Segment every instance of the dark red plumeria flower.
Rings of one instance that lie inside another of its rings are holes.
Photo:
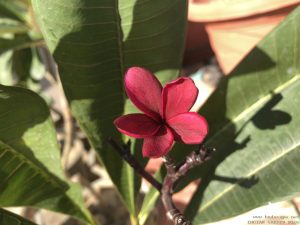
[[[114,122],[119,131],[129,136],[136,138],[144,138],[143,149],[143,156],[155,158],[166,155],[172,147],[174,141],[180,141],[187,144],[200,144],[208,133],[208,126],[206,120],[196,112],[188,112],[194,104],[198,94],[198,90],[191,78],[182,77],[166,84],[163,88],[158,80],[151,72],[139,67],[131,67],[125,75],[125,88],[127,95],[136,107],[145,114],[130,114],[118,117]]]

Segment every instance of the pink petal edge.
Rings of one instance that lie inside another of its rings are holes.
[[[135,138],[143,138],[155,135],[158,131],[160,127],[158,123],[148,116],[144,114],[130,114],[122,116],[121,116],[114,120],[114,123],[118,130],[122,133]]]
[[[198,94],[198,90],[192,79],[187,77],[182,77],[165,85],[162,92],[162,110],[163,114],[162,117],[166,119],[169,119],[179,114],[187,112],[191,109],[195,102],[197,98]]]
[[[167,121],[168,125],[172,128],[173,134],[176,140],[180,141],[186,144],[200,144],[204,139],[208,133],[208,124],[205,118],[197,113],[193,112],[189,112],[187,113],[183,113],[171,118]]]
[[[172,132],[168,127],[164,126],[162,126],[155,136],[145,138],[144,140],[142,152],[143,153],[143,157],[157,158],[166,155],[170,150],[173,144],[174,140],[174,138]]]
[[[159,121],[160,120],[161,98],[162,91],[162,87],[160,83],[156,77],[149,71],[143,68],[139,67],[131,67],[126,71],[124,79],[124,84],[127,95],[136,107],[143,112],[149,116]]]

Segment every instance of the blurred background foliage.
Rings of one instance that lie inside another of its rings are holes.
[[[41,34],[35,23],[31,4],[31,0],[9,0],[11,1],[1,0],[0,3],[0,76],[0,83],[4,85],[15,85],[28,88],[37,92],[41,92],[39,82],[51,66],[47,65],[47,51],[44,47],[44,42]]]

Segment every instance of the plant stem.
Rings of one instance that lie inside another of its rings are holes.
[[[146,180],[154,187],[160,192],[162,187],[162,184],[159,182],[152,176],[147,172],[144,169],[130,152],[130,147],[131,143],[130,141],[126,144],[121,146],[114,140],[110,138],[108,141],[108,142],[129,165],[142,177]]]
[[[161,198],[167,213],[168,218],[176,225],[192,225],[192,223],[184,217],[176,207],[173,202],[172,197],[173,193],[173,189],[176,183],[184,176],[185,176],[188,171],[194,167],[199,165],[205,162],[211,158],[211,153],[216,150],[212,148],[207,148],[201,145],[198,152],[193,152],[187,156],[185,162],[178,168],[176,168],[175,161],[171,157],[167,155],[168,156],[163,157],[165,166],[167,170],[167,175],[165,176],[161,192]]]
[[[131,225],[139,225],[138,218],[137,220],[136,216],[132,215],[130,215],[130,219]]]
[[[141,176],[145,179],[159,191],[161,195],[161,199],[165,208],[167,213],[167,217],[176,225],[192,225],[192,223],[184,217],[176,207],[172,199],[173,191],[174,187],[179,180],[186,175],[187,172],[194,167],[200,165],[209,160],[212,156],[212,152],[216,150],[213,148],[203,146],[205,145],[200,145],[199,150],[193,152],[187,156],[185,161],[181,165],[177,166],[174,160],[168,155],[164,156],[163,159],[165,167],[166,167],[167,173],[162,184],[155,179],[154,177],[147,173],[130,152],[130,140],[127,144],[120,146],[114,139],[109,139],[108,142],[129,165]]]

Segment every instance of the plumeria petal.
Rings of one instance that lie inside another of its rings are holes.
[[[138,138],[142,138],[152,136],[159,130],[160,126],[158,123],[148,116],[144,114],[129,114],[117,118],[114,122],[115,125],[120,132],[132,137]]]
[[[207,122],[205,118],[194,112],[190,112],[186,113],[180,114],[174,117],[173,117],[167,121],[168,125],[170,126],[174,133],[174,136],[176,140],[181,141],[187,144],[197,144],[201,143],[208,133],[208,126]]]
[[[172,117],[182,113],[188,112],[194,104],[197,98],[198,94],[198,90],[194,83],[192,79],[186,77],[182,77],[180,78],[167,84],[163,89],[162,96],[163,100],[162,107],[163,118],[168,119],[172,118]]]
[[[146,157],[157,158],[166,155],[171,148],[174,141],[174,138],[172,132],[169,128],[165,126],[161,126],[161,129],[157,132],[155,136],[152,137],[148,137],[144,139],[143,147],[142,152],[143,150],[143,156]]]
[[[162,87],[160,83],[156,77],[149,71],[139,67],[132,67],[125,73],[125,88],[127,95],[137,108],[146,114],[158,120],[159,120],[160,116],[159,116],[161,105],[161,101]]]

